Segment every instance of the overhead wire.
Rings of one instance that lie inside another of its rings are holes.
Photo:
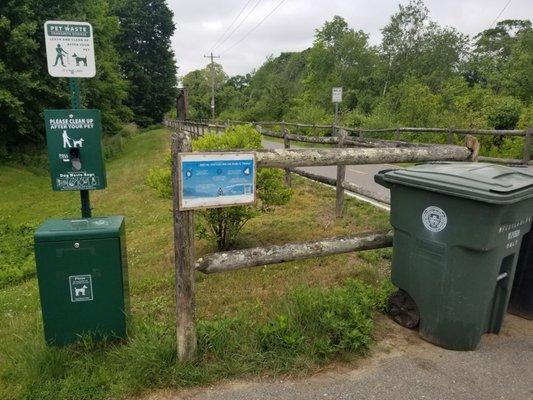
[[[257,0],[256,2],[244,17],[223,41],[213,48],[213,50],[214,50],[219,47],[223,44],[230,38],[233,36],[233,35],[239,28],[248,18],[261,2],[263,0]]]
[[[240,39],[231,46],[222,51],[220,54],[222,54],[226,53],[235,47],[243,41],[254,31],[269,17],[287,0],[280,0],[280,2],[266,15]]]
[[[244,5],[236,16],[231,23],[216,41],[215,41],[213,45],[210,49],[210,51],[214,50],[214,49],[223,38],[226,34],[232,27],[242,14],[247,7],[252,1],[253,0],[247,0]]]
[[[513,0],[508,0],[504,7],[502,9],[491,24],[490,27],[493,27],[497,21],[498,19],[503,13],[507,8],[511,2]]]

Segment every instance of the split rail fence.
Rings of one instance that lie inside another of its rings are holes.
[[[177,341],[178,357],[180,361],[191,361],[195,356],[197,345],[195,318],[195,271],[208,274],[226,272],[237,269],[275,264],[302,259],[388,247],[392,246],[392,231],[371,232],[348,236],[323,239],[304,242],[251,248],[247,249],[214,253],[195,260],[194,211],[179,211],[180,195],[180,177],[178,161],[178,153],[192,151],[191,138],[202,134],[203,125],[195,124],[184,125],[175,121],[165,121],[176,130],[172,136],[171,144],[173,195],[174,249],[176,275],[177,317]],[[348,165],[411,162],[444,161],[464,161],[476,159],[478,144],[474,137],[468,137],[467,146],[439,145],[380,147],[289,149],[256,150],[256,162],[258,168],[283,168],[287,170],[295,167],[336,165],[340,168]],[[344,145],[344,134],[340,134],[338,144]]]
[[[254,125],[262,135],[283,140],[285,150],[291,148],[291,142],[303,142],[317,144],[323,147],[330,145],[339,148],[417,148],[441,146],[433,144],[408,142],[399,140],[387,140],[365,137],[364,134],[370,132],[390,132],[392,129],[378,130],[365,130],[325,125],[300,124],[281,122],[261,122]],[[336,216],[341,218],[344,208],[344,196],[345,190],[371,199],[384,204],[389,204],[388,198],[351,182],[345,181],[346,169],[345,165],[337,165],[337,178],[331,178],[293,167],[285,168],[285,182],[287,186],[291,186],[291,172],[319,182],[336,187]],[[246,121],[227,121],[223,124],[201,121],[165,120],[165,124],[172,128],[188,132],[194,137],[198,137],[208,132],[223,132],[232,124],[246,124]],[[328,129],[335,134],[331,136],[320,136],[289,133],[288,126],[299,129],[312,128],[315,134],[321,129]],[[515,164],[521,164],[521,160],[498,159],[483,157],[479,157],[479,161],[486,161]],[[409,132],[414,129],[426,129],[424,128],[398,128],[393,130]],[[278,126],[279,130],[267,129],[262,125]],[[449,137],[448,144],[454,144],[453,132]],[[476,130],[469,133],[490,132],[497,132]],[[466,130],[457,130],[470,137]],[[529,131],[512,131],[516,134]],[[501,133],[510,131],[496,131]],[[400,134],[395,134],[398,139]],[[526,140],[531,137],[526,135]],[[448,130],[438,130],[449,132]]]

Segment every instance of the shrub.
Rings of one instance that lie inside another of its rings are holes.
[[[264,212],[270,212],[274,206],[286,204],[290,199],[292,191],[283,185],[283,174],[281,170],[275,169],[262,169],[257,171],[257,181],[256,186],[258,202],[253,206],[239,206],[201,210],[196,213],[200,218],[197,228],[198,235],[202,238],[215,241],[219,250],[229,249],[234,243],[240,231],[248,221]],[[193,141],[193,151],[241,149],[256,149],[261,148],[261,135],[250,126],[245,125],[232,126],[223,134],[208,133]],[[147,185],[157,190],[160,196],[168,198],[172,195],[171,175],[170,168],[152,168],[149,172],[147,179]],[[170,158],[167,164],[170,165]]]

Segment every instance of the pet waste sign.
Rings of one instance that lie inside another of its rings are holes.
[[[44,27],[48,71],[51,76],[56,77],[71,77],[90,78],[95,76],[96,71],[95,64],[93,33],[93,29],[90,23],[84,22],[58,21],[46,21]]]
[[[102,151],[101,140],[102,132],[100,111],[95,109],[67,109],[63,110],[44,110],[49,167],[50,167],[53,190],[58,191],[87,190],[102,189],[106,188],[106,181],[105,166]]]
[[[236,205],[254,204],[256,194],[256,169],[255,152],[227,152],[221,153],[209,152],[207,153],[182,153],[178,155],[179,165],[179,189],[180,195],[179,210],[187,210],[205,208],[224,207]]]

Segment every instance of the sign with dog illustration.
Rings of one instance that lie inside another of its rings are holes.
[[[73,276],[69,276],[69,282],[71,302],[89,301],[93,300],[93,296],[92,279],[91,275],[75,275]]]
[[[96,71],[95,64],[93,33],[93,29],[90,23],[84,22],[58,21],[46,21],[44,26],[47,60],[49,74],[54,77],[71,77],[90,78],[95,76]]]
[[[103,158],[101,141],[102,137],[101,115],[99,110],[91,109],[67,109],[63,110],[44,110],[48,155],[53,190],[62,191],[105,189],[106,185],[105,167]]]

